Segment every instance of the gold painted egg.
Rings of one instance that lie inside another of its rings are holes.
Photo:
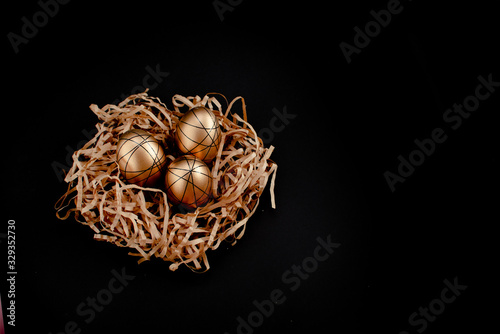
[[[187,112],[178,122],[175,134],[175,141],[180,151],[185,154],[193,155],[205,162],[209,162],[214,159],[217,154],[221,140],[221,131],[218,120],[212,111],[204,107],[195,107]]]
[[[121,174],[126,181],[140,186],[151,187],[159,180],[167,160],[163,149],[159,142],[149,133],[143,130],[137,129],[132,129],[121,135],[118,141],[116,153],[116,158]]]
[[[190,208],[196,208],[207,203],[211,196],[211,191],[212,181],[211,172],[207,165],[201,160],[192,155],[180,156],[167,167],[167,171],[165,177],[165,183],[168,199],[175,204],[182,204]]]

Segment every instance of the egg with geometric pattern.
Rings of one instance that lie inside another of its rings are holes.
[[[178,158],[168,165],[165,177],[165,186],[168,199],[174,204],[179,204],[192,209],[205,205],[211,197],[212,179],[211,172],[208,166],[200,159],[192,155],[186,155]]]
[[[189,110],[179,121],[177,125],[174,138],[178,148],[183,154],[189,154],[195,156],[205,162],[208,163],[216,157],[221,141],[222,133],[219,125],[219,121],[212,111],[204,107],[196,107]]]
[[[126,182],[146,187],[153,187],[161,177],[163,171],[167,161],[165,153],[160,143],[149,133],[140,129],[132,129],[122,134],[119,138],[116,151],[116,158],[122,177]]]

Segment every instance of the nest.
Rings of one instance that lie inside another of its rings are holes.
[[[170,262],[169,270],[175,271],[182,263],[195,271],[204,271],[210,268],[206,253],[210,249],[217,249],[224,240],[233,244],[243,236],[248,221],[257,208],[260,197],[270,177],[271,206],[275,207],[274,188],[277,166],[270,158],[274,147],[265,148],[257,133],[247,121],[245,103],[242,97],[235,98],[223,112],[219,101],[211,94],[205,96],[185,97],[176,94],[172,99],[174,110],[170,110],[157,98],[148,96],[147,92],[130,96],[116,106],[109,104],[101,108],[94,104],[89,107],[98,117],[97,134],[80,149],[73,154],[73,164],[65,178],[69,190],[56,202],[57,217],[64,220],[73,214],[76,220],[92,229],[96,240],[108,241],[118,246],[132,248],[130,255],[138,256],[140,263],[154,256]],[[172,155],[172,139],[177,123],[185,111],[198,106],[204,106],[212,110],[219,120],[222,131],[222,140],[216,157],[209,165],[213,179],[212,188],[213,197],[206,205],[189,212],[169,202],[164,189],[143,187],[125,182],[120,178],[120,171],[116,162],[116,148],[119,135],[133,128],[142,129],[152,134],[166,149],[168,160],[173,161],[176,157]],[[230,115],[232,106],[238,101],[242,104],[242,117],[235,113]]]

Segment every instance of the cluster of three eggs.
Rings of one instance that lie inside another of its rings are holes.
[[[191,109],[181,118],[177,124],[174,136],[175,143],[181,156],[170,163],[164,172],[167,162],[167,158],[161,144],[149,132],[139,129],[132,129],[121,135],[117,143],[116,158],[121,174],[127,182],[146,187],[154,187],[163,177],[168,199],[175,204],[180,204],[186,207],[195,208],[206,204],[211,197],[212,181],[211,172],[207,164],[215,158],[219,149],[222,135],[218,120],[212,111],[204,107],[196,107]]]

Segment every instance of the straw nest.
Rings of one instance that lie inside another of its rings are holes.
[[[205,271],[210,268],[206,253],[210,249],[217,249],[225,239],[233,244],[243,236],[247,222],[256,210],[261,195],[270,177],[271,205],[275,207],[274,188],[277,166],[270,158],[274,147],[265,148],[257,133],[247,121],[245,101],[242,97],[235,98],[224,110],[214,94],[192,97],[172,96],[173,110],[169,110],[158,98],[148,96],[147,92],[130,96],[117,105],[109,104],[101,108],[94,104],[89,107],[98,118],[97,134],[80,149],[73,154],[73,164],[65,178],[69,190],[56,202],[57,217],[64,220],[73,214],[76,220],[95,231],[94,239],[110,242],[118,246],[132,248],[131,255],[140,257],[139,263],[154,256],[170,262],[169,270],[175,271],[182,263],[195,271]],[[142,129],[149,132],[166,148],[167,158],[171,161],[175,160],[172,138],[178,121],[186,111],[197,106],[204,106],[212,110],[218,119],[222,132],[222,140],[216,157],[209,165],[213,180],[212,198],[206,205],[190,212],[170,203],[163,188],[147,188],[124,182],[120,177],[120,171],[116,162],[116,149],[119,135],[133,128]],[[242,116],[230,111],[237,100],[241,102]]]

